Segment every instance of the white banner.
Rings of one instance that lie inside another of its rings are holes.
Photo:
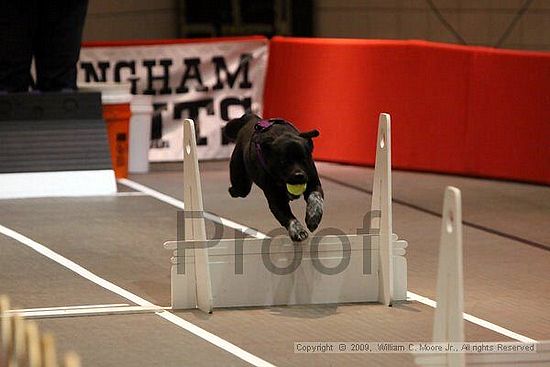
[[[261,114],[263,107],[263,91],[268,55],[268,39],[256,37],[242,40],[217,40],[198,42],[135,46],[82,47],[78,69],[78,84],[92,82],[118,82],[131,83],[132,93],[153,95],[154,110],[151,148],[149,154],[150,161],[175,161],[183,159],[182,133],[182,119],[191,117],[196,123],[199,159],[211,159],[226,158],[230,156],[233,147],[222,138],[221,129],[228,120],[242,115],[245,110],[249,109],[256,113]]]

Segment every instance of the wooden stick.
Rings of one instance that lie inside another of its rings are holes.
[[[42,366],[45,367],[57,367],[58,365],[57,361],[57,357],[54,338],[52,334],[47,333],[42,336],[41,340],[42,354],[41,352]]]
[[[40,367],[42,366],[40,338],[40,334],[36,323],[32,321],[26,321],[25,335],[27,348],[27,359],[28,367]]]
[[[25,321],[18,315],[12,315],[10,319],[11,321],[11,332],[12,332],[10,345],[8,349],[8,367],[17,367],[23,365],[26,352],[25,329]]]
[[[11,342],[11,317],[7,312],[10,308],[10,303],[8,297],[0,294],[0,366],[8,366],[8,349]]]
[[[66,353],[64,359],[64,367],[79,367],[81,366],[80,357],[76,353],[71,351],[71,352]]]

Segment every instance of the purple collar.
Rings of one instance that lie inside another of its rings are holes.
[[[264,156],[263,156],[260,143],[256,142],[255,141],[256,154],[262,166],[266,171],[268,170],[266,162]]]
[[[271,118],[269,119],[262,119],[256,122],[255,127],[255,131],[258,132],[262,132],[267,130],[273,126],[273,125],[278,123],[281,124],[287,124],[289,123],[280,118]]]

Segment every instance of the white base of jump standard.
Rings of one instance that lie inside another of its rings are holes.
[[[211,313],[214,307],[229,307],[343,303],[358,302],[379,302],[390,306],[393,301],[406,301],[407,287],[407,265],[405,257],[407,242],[392,234],[391,191],[391,144],[390,115],[380,114],[372,203],[370,208],[369,229],[366,234],[312,237],[303,242],[294,243],[287,237],[268,238],[260,233],[253,238],[206,240],[204,216],[195,213],[203,213],[202,194],[196,149],[194,122],[188,119],[184,121],[184,195],[185,213],[194,213],[185,217],[185,241],[171,241],[164,244],[165,249],[173,250],[171,275],[172,309],[186,309],[197,308]]]

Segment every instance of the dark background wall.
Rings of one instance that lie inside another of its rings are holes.
[[[550,1],[546,0],[203,0],[199,1],[183,0],[91,0],[84,33],[84,40],[110,40],[143,39],[252,34],[283,35],[393,39],[415,39],[476,45],[495,46],[506,48],[538,50],[550,50]]]

